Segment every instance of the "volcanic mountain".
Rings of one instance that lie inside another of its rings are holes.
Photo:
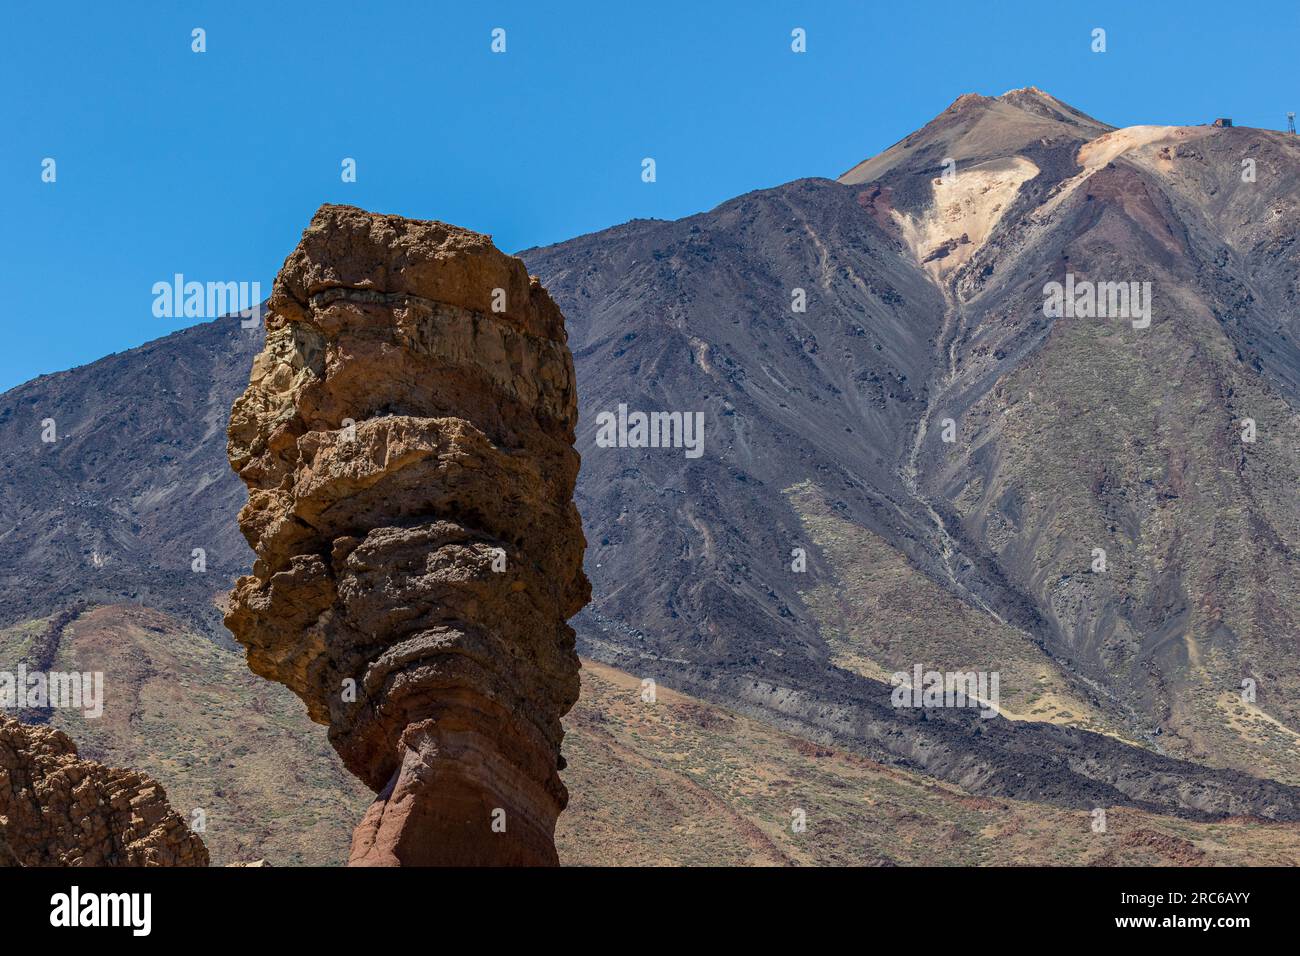
[[[1295,664],[1300,600],[1300,458],[1300,258],[1296,138],[1253,128],[1143,126],[1116,130],[1031,87],[993,98],[967,93],[922,129],[835,179],[807,179],[751,193],[677,222],[640,220],[520,255],[565,312],[579,383],[577,506],[584,517],[593,603],[574,621],[582,654],[799,735],[979,793],[1080,809],[1120,805],[1198,819],[1240,813],[1292,821],[1300,816],[1300,665]],[[213,602],[252,561],[233,524],[243,493],[224,465],[225,415],[261,342],[227,318],[69,372],[39,378],[0,397],[0,625],[30,630],[29,656],[58,648],[58,628],[32,623],[86,605],[140,602],[229,648]],[[890,674],[925,670],[999,673],[1001,717],[982,719],[975,710],[916,711],[892,707]],[[623,412],[703,414],[704,451],[597,443],[599,418]],[[1125,306],[1150,314],[1047,314],[1050,284],[1140,290]],[[39,441],[44,418],[59,422],[59,442]],[[193,549],[205,548],[207,573],[193,573]]]
[[[808,179],[742,197],[678,222],[638,222],[523,255],[567,313],[581,384],[579,507],[587,521],[594,597],[585,634],[589,651],[629,669],[779,714],[806,730],[861,736],[856,701],[872,693],[846,676],[879,677],[914,666],[1001,671],[1004,715],[1094,729],[1149,750],[1295,782],[1300,774],[1297,644],[1300,514],[1295,505],[1298,353],[1297,140],[1281,133],[1237,127],[1110,127],[1030,88],[994,98],[966,94],[924,128],[834,181]],[[705,411],[706,453],[697,461],[657,449],[598,448],[590,439],[595,414],[621,401],[633,408]],[[1070,274],[1080,282],[1151,283],[1149,328],[1122,318],[1047,318],[1043,289]],[[807,550],[807,573],[791,571],[794,548]],[[791,307],[801,289],[807,311]]]

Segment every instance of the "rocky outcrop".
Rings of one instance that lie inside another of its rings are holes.
[[[0,866],[207,866],[210,858],[204,845],[169,805],[162,786],[138,771],[111,768],[80,757],[69,736],[50,727],[26,725],[12,718],[0,716]]]
[[[581,568],[585,542],[572,496],[580,458],[573,450],[577,389],[562,314],[521,262],[498,251],[488,237],[445,224],[371,214],[351,207],[323,206],[276,279],[266,318],[267,342],[231,415],[228,450],[231,464],[250,491],[239,525],[258,556],[252,574],[238,580],[226,619],[255,672],[289,687],[301,697],[350,770],[380,795],[353,836],[352,865],[554,864],[554,822],[568,800],[560,777],[561,718],[577,699],[579,684],[573,632],[565,621],[585,604],[591,591]]]

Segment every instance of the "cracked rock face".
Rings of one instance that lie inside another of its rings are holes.
[[[169,805],[163,787],[139,771],[112,768],[80,758],[69,736],[50,727],[29,725],[0,714],[0,866],[207,866],[210,861],[206,847]]]
[[[351,207],[323,206],[275,281],[266,319],[267,337],[244,394],[234,403],[228,437],[229,460],[250,491],[239,525],[258,556],[252,574],[238,580],[225,623],[247,649],[250,668],[299,694],[350,770],[380,794],[354,836],[351,864],[554,864],[554,822],[568,800],[560,777],[561,718],[578,698],[579,683],[573,631],[566,622],[591,595],[581,564],[585,543],[572,495],[580,461],[573,444],[577,412],[573,365],[559,308],[519,260],[497,251],[488,237],[445,224],[372,214]]]

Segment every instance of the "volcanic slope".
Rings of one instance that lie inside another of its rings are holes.
[[[628,669],[951,778],[964,763],[917,753],[909,730],[873,736],[863,703],[885,698],[879,677],[912,667],[1001,670],[1005,710],[1032,751],[1079,766],[1076,745],[1034,724],[1048,720],[1134,744],[1105,759],[1142,766],[1144,752],[1300,783],[1296,606],[1300,595],[1297,433],[1297,143],[1291,136],[1241,127],[1109,127],[1031,87],[994,98],[966,94],[924,128],[835,181],[805,180],[750,194],[677,222],[639,221],[522,255],[566,312],[581,385],[579,506],[586,522],[594,600],[578,628],[584,652]],[[705,454],[689,460],[678,449],[601,447],[595,441],[598,413],[627,409],[704,412]],[[1045,285],[1077,281],[1150,283],[1151,320],[1044,315]],[[807,572],[793,571],[795,548],[807,552]],[[994,757],[979,772],[1001,776]]]

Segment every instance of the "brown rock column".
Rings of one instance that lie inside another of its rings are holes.
[[[553,826],[568,797],[560,778],[561,718],[578,698],[579,682],[573,630],[565,623],[590,597],[581,559],[586,545],[572,495],[580,459],[573,447],[577,410],[573,365],[560,311],[519,260],[497,251],[488,237],[451,226],[324,205],[276,279],[266,320],[267,342],[232,413],[228,449],[232,465],[250,490],[239,524],[258,556],[252,574],[237,582],[226,619],[256,673],[287,685],[304,700],[350,770],[380,794],[353,836],[351,865],[556,864]]]

